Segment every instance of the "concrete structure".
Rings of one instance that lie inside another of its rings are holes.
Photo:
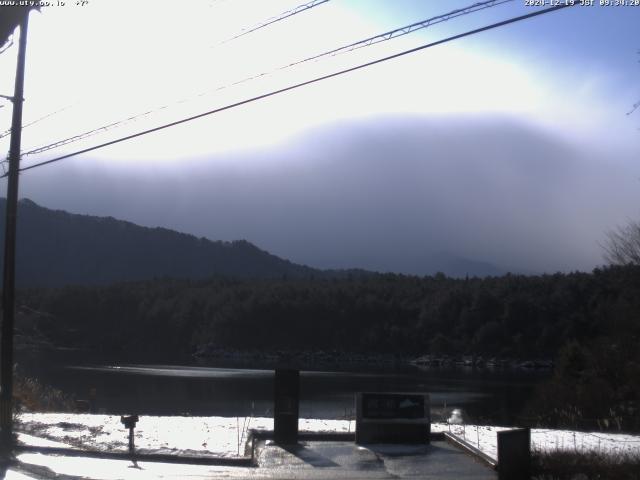
[[[499,480],[529,480],[531,469],[531,439],[530,428],[519,429],[502,431],[497,433],[498,461]]]
[[[299,370],[276,369],[275,373],[274,388],[274,432],[276,442],[284,445],[297,443],[298,437],[299,405]]]

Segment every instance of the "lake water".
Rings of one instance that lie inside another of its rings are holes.
[[[36,354],[22,352],[17,358],[22,372],[82,399],[88,399],[91,388],[96,390],[96,405],[101,412],[117,414],[132,413],[152,415],[191,415],[240,417],[251,416],[271,416],[273,406],[273,370],[187,363],[169,365],[130,363],[101,363],[94,358],[90,363],[76,353],[64,354]],[[302,370],[300,377],[300,416],[310,418],[348,418],[354,416],[354,394],[359,391],[404,392],[421,392],[430,393],[433,419],[448,415],[453,408],[461,408],[468,420],[499,424],[513,424],[532,394],[536,385],[549,374],[516,371],[496,371],[464,369],[433,369],[423,370],[412,368],[373,370],[369,367],[345,367],[339,371],[317,370]]]

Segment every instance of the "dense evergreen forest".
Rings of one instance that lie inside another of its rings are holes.
[[[129,352],[161,354],[169,360],[176,354],[191,354],[219,349],[252,352],[345,352],[369,354],[388,353],[407,358],[428,354],[442,358],[466,355],[516,359],[546,358],[556,360],[554,379],[540,391],[530,413],[533,423],[608,428],[640,429],[640,348],[640,267],[636,266],[598,268],[592,272],[531,276],[507,275],[499,277],[455,279],[439,274],[427,277],[367,274],[340,279],[321,278],[266,280],[215,279],[194,281],[167,279],[99,286],[71,286],[55,289],[21,290],[18,300],[18,329],[22,339],[59,347],[86,348],[118,357]]]
[[[36,329],[56,346],[81,347],[111,351],[134,348],[168,352],[193,353],[206,347],[247,350],[314,350],[410,354],[459,355],[463,354],[519,358],[553,358],[562,347],[574,342],[582,344],[596,338],[618,336],[627,340],[636,339],[640,325],[640,266],[599,268],[593,272],[531,276],[507,275],[501,277],[454,279],[441,275],[417,277],[388,274],[355,275],[342,279],[313,279],[249,280],[217,279],[192,281],[167,279],[99,286],[71,286],[55,289],[21,290],[18,301],[19,316],[24,325]]]

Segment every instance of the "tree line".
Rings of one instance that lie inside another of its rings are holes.
[[[343,279],[321,279],[239,280],[220,278],[200,281],[165,279],[100,286],[70,286],[61,288],[23,290],[17,303],[26,307],[26,316],[39,314],[38,327],[55,345],[118,351],[130,348],[164,349],[168,352],[191,353],[208,345],[216,348],[270,350],[285,349],[336,350],[340,351],[448,355],[478,355],[521,358],[550,358],[571,341],[582,342],[605,335],[636,332],[640,310],[640,266],[598,268],[592,272],[529,276],[507,274],[500,277],[456,279],[442,275],[416,277],[391,274],[353,275]]]

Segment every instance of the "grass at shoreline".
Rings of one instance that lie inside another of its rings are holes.
[[[16,412],[28,411],[33,412],[39,411],[44,412],[58,411],[71,412],[75,411],[76,406],[73,397],[57,389],[45,384],[34,378],[16,375],[14,379],[14,399]]]
[[[615,454],[596,452],[578,452],[556,450],[543,452],[535,452],[533,456],[533,478],[537,480],[588,480],[595,479],[602,480],[606,479],[625,480],[640,480],[640,453],[619,453]]]

